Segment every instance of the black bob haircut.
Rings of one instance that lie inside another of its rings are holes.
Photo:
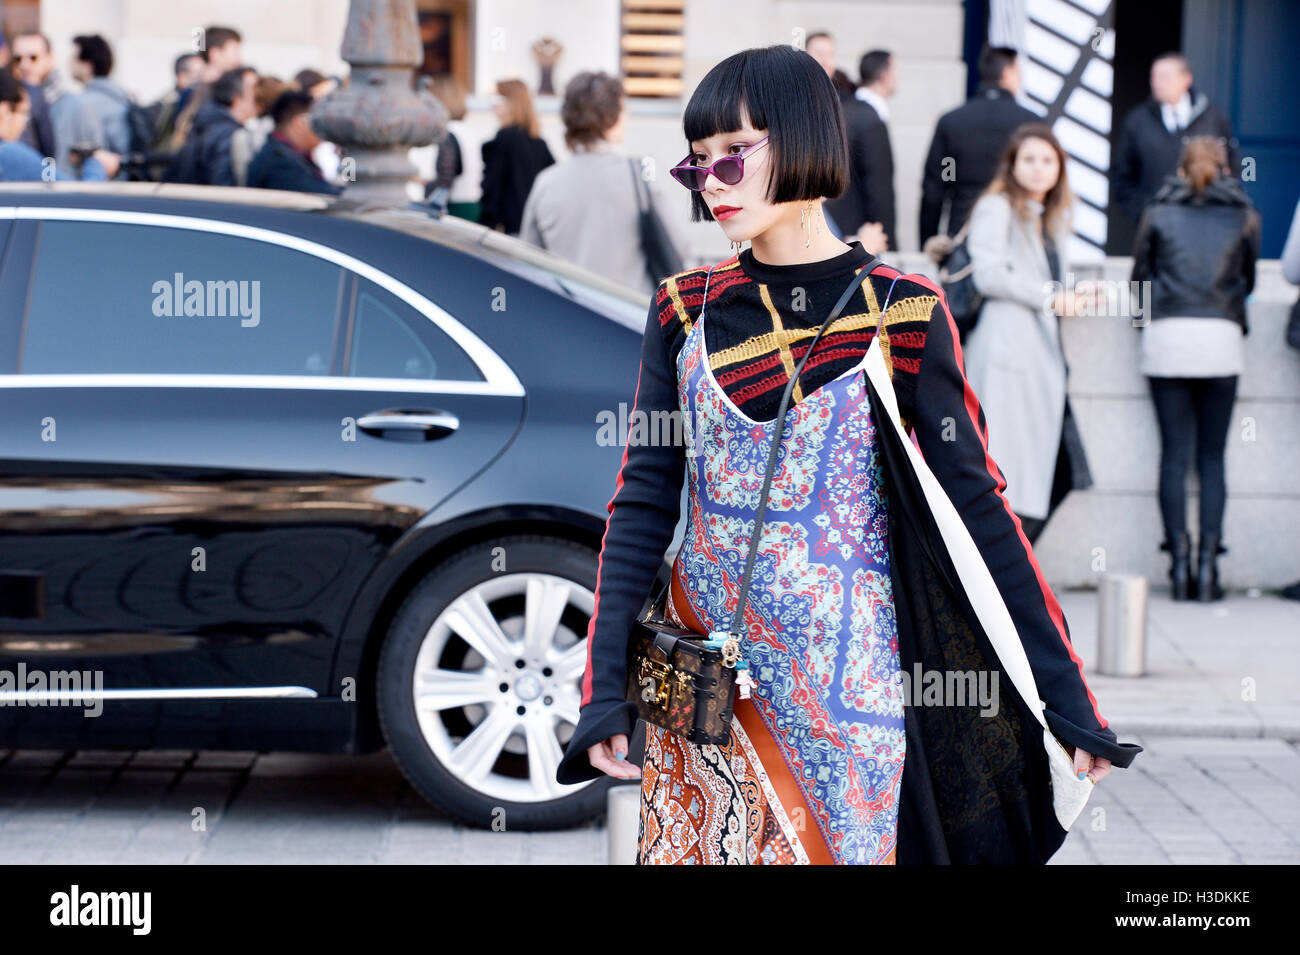
[[[767,131],[770,138],[763,150],[769,153],[767,168],[771,170],[766,199],[775,203],[842,196],[849,183],[849,154],[844,119],[838,94],[821,65],[805,52],[784,44],[744,50],[721,61],[706,74],[692,94],[683,115],[683,130],[688,144],[717,134],[740,131],[746,118],[754,129]],[[692,221],[714,221],[701,193],[692,191]]]

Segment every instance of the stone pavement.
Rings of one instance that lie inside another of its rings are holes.
[[[1096,672],[1096,625],[1098,598],[1095,591],[1057,591],[1078,656],[1083,660],[1086,677],[1103,715],[1123,740],[1129,734],[1261,737],[1300,741],[1300,603],[1269,594],[1257,597],[1234,595],[1216,603],[1174,602],[1168,596],[1168,588],[1154,587],[1148,601],[1147,675],[1139,678],[1105,677]]]
[[[1062,847],[1048,864],[1300,864],[1300,748],[1283,740],[1206,737],[1121,736],[1124,740],[1140,743],[1145,749],[1127,770],[1115,770],[1099,784]]]
[[[0,858],[9,863],[601,863],[606,859],[606,832],[600,823],[556,833],[471,831],[446,819],[414,793],[385,752],[362,757],[179,751],[74,753],[0,750]],[[1052,864],[1300,863],[1300,604],[1273,597],[1234,597],[1219,604],[1176,604],[1158,592],[1149,599],[1149,675],[1131,680],[1095,674],[1096,593],[1061,591],[1058,596],[1101,710],[1122,739],[1146,747],[1128,770],[1115,770],[1098,788]],[[1254,700],[1242,699],[1243,679],[1254,691]]]
[[[607,852],[605,825],[596,822],[567,832],[527,833],[469,830],[446,819],[412,791],[385,752],[362,757],[202,752],[121,753],[24,751],[0,755],[0,856],[6,863],[167,864],[605,863]],[[1283,740],[1145,736],[1127,737],[1147,747],[1129,770],[1116,771],[1101,783],[1052,864],[1300,863],[1300,748]]]

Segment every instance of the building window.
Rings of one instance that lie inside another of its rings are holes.
[[[422,60],[416,71],[418,75],[436,76],[449,73],[460,81],[462,90],[472,90],[470,21],[468,0],[417,0],[417,17],[422,48]]]
[[[621,48],[621,67],[625,92],[629,97],[676,98],[683,94],[684,39],[683,34],[685,0],[623,0]]]

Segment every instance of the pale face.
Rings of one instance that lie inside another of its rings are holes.
[[[713,175],[708,176],[702,197],[730,242],[742,242],[762,233],[793,210],[797,213],[800,203],[772,204],[766,197],[771,171],[771,140],[744,159],[744,175],[738,183],[729,186]],[[696,166],[706,166],[726,155],[738,155],[767,136],[767,130],[756,130],[746,122],[740,130],[716,134],[706,139],[691,141]],[[740,211],[725,218],[719,218],[717,210],[722,207],[738,207]]]
[[[177,75],[177,88],[183,90],[188,88],[201,79],[204,63],[200,57],[188,57],[184,62],[182,68]]]
[[[218,76],[227,71],[243,65],[242,42],[232,40],[219,47],[213,48],[208,51],[208,61],[211,73]]]
[[[1032,196],[1039,199],[1055,186],[1060,177],[1060,163],[1055,150],[1050,144],[1041,139],[1029,138],[1022,143],[1017,153],[1012,172],[1016,183]]]
[[[1183,95],[1187,93],[1193,81],[1192,72],[1184,70],[1180,61],[1172,59],[1163,59],[1153,63],[1150,75],[1150,83],[1153,97],[1158,101],[1172,106],[1180,101]]]
[[[13,58],[19,78],[25,83],[32,85],[38,85],[46,80],[54,65],[54,58],[39,36],[20,36],[13,43]]]
[[[817,37],[807,43],[805,47],[806,52],[814,58],[829,76],[834,74],[836,59],[836,49],[834,40],[829,37]]]
[[[1004,69],[1001,80],[1000,85],[1012,93],[1018,95],[1021,87],[1021,76],[1018,58]]]
[[[322,140],[315,132],[311,125],[309,113],[304,112],[294,117],[287,125],[286,136],[299,150],[308,152],[315,149]]]
[[[231,113],[241,123],[246,122],[257,115],[257,108],[255,94],[255,90],[258,78],[256,73],[250,71],[243,74],[243,91],[240,96],[235,99],[231,106]]]
[[[74,79],[81,83],[88,83],[93,77],[93,68],[89,62],[78,58],[74,52],[69,64],[70,73]]]
[[[898,57],[891,57],[887,66],[881,75],[880,80],[883,95],[887,98],[893,96],[896,92],[898,88]]]

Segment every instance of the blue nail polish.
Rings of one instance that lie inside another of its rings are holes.
[[[1080,770],[1077,775],[1078,780],[1083,780],[1086,776],[1086,770]]]
[[[623,751],[616,751],[615,755],[616,759],[620,760],[624,760],[626,755]]]

